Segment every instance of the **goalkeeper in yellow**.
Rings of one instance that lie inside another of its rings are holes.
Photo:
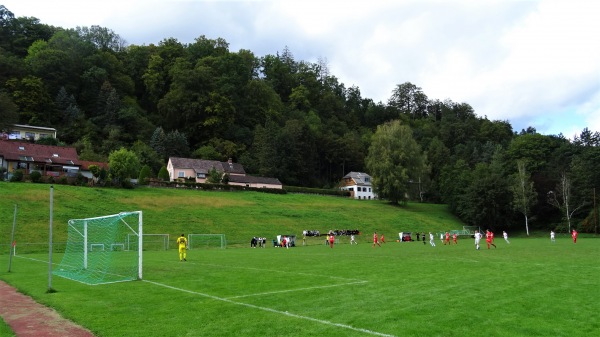
[[[185,234],[181,234],[181,235],[177,240],[177,242],[179,250],[179,256],[180,262],[183,261],[187,261],[186,258],[187,244],[187,240],[184,235]]]

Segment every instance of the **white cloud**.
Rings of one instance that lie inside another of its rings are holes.
[[[347,86],[357,85],[364,97],[386,102],[395,86],[408,81],[420,87],[432,99],[450,99],[471,104],[479,116],[510,121],[516,131],[533,125],[541,133],[566,134],[577,133],[586,126],[595,132],[600,130],[600,45],[597,41],[600,33],[600,2],[575,0],[569,1],[386,1],[330,0],[246,1],[160,0],[142,1],[4,0],[5,6],[17,16],[33,16],[48,24],[64,27],[99,25],[112,29],[132,44],[154,44],[171,36],[186,44],[203,34],[209,38],[223,38],[230,43],[231,50],[247,49],[259,56],[275,53],[288,46],[297,59],[315,62],[320,58],[327,59],[331,73]]]

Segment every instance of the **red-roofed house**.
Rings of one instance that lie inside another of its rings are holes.
[[[233,163],[231,159],[227,162],[223,162],[210,160],[170,157],[167,166],[171,182],[180,179],[193,179],[198,183],[205,183],[208,177],[210,171],[214,168],[219,172],[224,173],[229,175],[229,184],[243,186],[258,188],[269,188],[282,189],[282,183],[276,178],[272,178],[252,176],[247,175],[242,165],[238,163]]]
[[[25,142],[12,141],[8,140],[0,140],[0,167],[6,169],[9,176],[16,170],[21,169],[27,175],[34,171],[38,171],[43,175],[47,175],[56,177],[63,176],[76,176],[81,167],[75,147],[63,147],[47,145],[42,145]]]

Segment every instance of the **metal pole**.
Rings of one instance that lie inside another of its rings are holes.
[[[53,235],[52,231],[53,229],[53,185],[51,185],[50,190],[50,209],[49,232],[49,251],[48,274],[48,288],[47,292],[55,292],[52,288],[52,265],[53,239],[52,241]]]
[[[595,187],[593,188],[593,192],[594,210],[594,221],[595,233],[597,236],[598,232],[597,219],[597,215],[596,200]]]
[[[15,204],[14,216],[12,230],[11,239],[9,255],[9,261],[8,272],[11,272],[12,258],[14,254],[15,241],[14,240],[16,222],[17,210],[17,205]]]

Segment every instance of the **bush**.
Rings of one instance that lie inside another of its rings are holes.
[[[158,179],[165,181],[169,181],[170,179],[168,171],[166,167],[167,166],[162,166],[158,174]]]
[[[22,170],[19,169],[14,171],[12,176],[10,179],[11,182],[18,182],[23,181],[24,174]]]
[[[30,173],[30,178],[32,182],[37,183],[42,182],[41,179],[42,176],[40,172],[38,171],[34,171]]]
[[[151,176],[152,174],[151,169],[148,165],[144,165],[140,171],[138,178],[138,184],[141,185],[146,185],[148,184],[148,180]]]

